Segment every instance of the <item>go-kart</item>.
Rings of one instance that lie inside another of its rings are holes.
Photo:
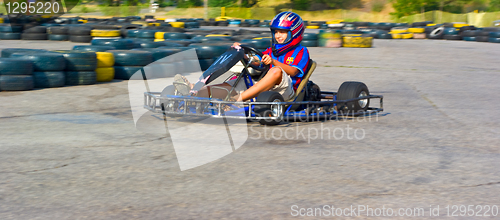
[[[191,116],[196,117],[219,117],[245,119],[258,122],[263,125],[278,125],[284,120],[311,119],[330,118],[340,116],[354,116],[367,115],[383,111],[383,95],[371,95],[366,85],[361,82],[343,82],[337,92],[331,92],[321,91],[318,85],[309,80],[316,67],[316,62],[310,59],[308,68],[293,97],[285,101],[279,93],[272,91],[261,92],[255,99],[244,102],[229,101],[230,95],[236,87],[232,86],[231,90],[221,87],[213,86],[232,78],[236,80],[235,86],[243,79],[247,89],[251,87],[255,81],[259,80],[269,71],[269,66],[263,65],[259,60],[253,58],[264,56],[261,52],[249,46],[241,45],[241,49],[230,49],[219,57],[202,75],[199,82],[194,86],[199,88],[205,85],[212,85],[209,89],[226,89],[228,96],[224,99],[199,97],[188,95],[181,95],[174,85],[169,85],[161,92],[145,92],[144,108],[157,113],[162,113],[167,117]],[[239,74],[228,71],[240,61],[243,67]],[[379,108],[369,107],[371,99],[380,99],[380,104]]]

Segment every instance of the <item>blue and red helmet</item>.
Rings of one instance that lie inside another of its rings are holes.
[[[270,28],[272,33],[272,51],[275,56],[280,56],[285,53],[293,49],[300,44],[302,40],[302,36],[304,32],[304,24],[300,16],[296,13],[287,11],[288,12],[282,12],[275,16],[271,22]],[[274,35],[276,30],[283,30],[288,31],[288,37],[283,43],[279,44],[276,40]]]

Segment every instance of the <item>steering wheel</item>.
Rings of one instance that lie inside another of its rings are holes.
[[[258,55],[262,60],[263,54],[263,53],[256,49],[250,46],[246,45],[240,45],[244,50],[246,55],[249,57],[252,57]],[[257,61],[259,62],[259,65],[255,65],[251,64],[249,66],[258,71],[261,72],[259,75],[265,75],[269,69],[270,67],[270,65],[262,65],[261,61]],[[248,64],[247,62],[246,64]]]

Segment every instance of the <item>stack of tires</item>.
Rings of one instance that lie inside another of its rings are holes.
[[[456,29],[458,28],[452,27],[448,27],[444,29],[444,32],[443,39],[450,40],[462,40],[462,36],[460,34],[459,30]]]
[[[107,52],[95,52],[97,61],[97,68],[95,69],[96,75],[96,81],[99,82],[108,82],[113,80],[115,75],[114,64],[115,62],[113,53]]]
[[[408,28],[408,32],[412,33],[413,35],[413,39],[424,39],[426,38],[425,29],[426,28],[420,27],[411,27],[413,28]]]
[[[462,39],[466,41],[476,41],[476,37],[478,33],[478,31],[476,30],[467,30],[462,32],[461,33]]]
[[[443,39],[445,30],[445,27],[443,26],[430,26],[427,30],[428,33],[427,36],[428,39]]]
[[[495,30],[497,31],[493,31],[489,33],[489,37],[488,41],[492,43],[500,43],[500,29]]]
[[[111,46],[93,45],[77,45],[73,47],[73,50],[82,51],[100,52],[105,52],[108,50],[113,50],[117,48]]]
[[[342,42],[341,33],[339,30],[320,30],[320,34],[318,36],[318,46],[323,47],[325,47],[338,48],[342,46]]]
[[[305,46],[306,47],[318,47],[318,34],[314,33],[304,33],[303,35],[303,39],[301,43],[301,45]]]
[[[152,53],[147,51],[131,50],[110,50],[106,51],[113,54],[115,61],[114,65],[115,73],[115,79],[129,80],[131,76],[141,69],[145,66],[153,62],[153,57]]]
[[[89,34],[91,34],[91,29],[90,27],[80,26],[73,26],[75,27],[70,27],[68,31],[69,36],[69,40],[72,42],[84,43],[88,43],[91,42],[93,37]]]
[[[118,50],[127,50],[135,48],[137,46],[133,40],[129,39],[96,39],[91,41],[91,45],[104,46],[110,46],[115,48]]]
[[[159,31],[155,33],[154,37],[154,41],[157,42],[165,41],[164,34],[167,32],[163,32]]]
[[[270,47],[271,47],[271,43],[272,39],[271,38],[263,37],[258,37],[260,38],[247,39],[241,40],[240,43],[245,44],[247,44],[254,47],[256,49],[263,51]]]
[[[121,34],[120,30],[107,30],[97,29],[94,29],[92,30],[90,35],[94,38],[92,39],[119,39],[121,38]]]
[[[48,38],[49,40],[54,41],[67,41],[69,40],[69,36],[68,33],[69,29],[68,27],[60,26],[52,26],[47,28]]]
[[[35,26],[24,30],[22,34],[21,35],[21,39],[24,40],[46,40],[48,39],[47,34],[47,27],[43,26]]]
[[[413,37],[413,33],[409,32],[407,27],[393,27],[389,33],[392,35],[392,39],[412,39]]]
[[[84,51],[64,50],[53,51],[63,55],[66,63],[65,74],[66,85],[90,85],[96,83],[96,76],[97,60],[95,52]]]
[[[37,88],[45,88],[60,87],[65,85],[65,75],[63,71],[66,67],[66,62],[64,56],[60,54],[47,51],[39,51],[33,50],[24,52],[11,54],[10,57],[15,58],[31,61],[33,65],[33,86]],[[29,79],[22,79],[27,83],[29,82]]]
[[[155,33],[158,32],[159,32],[159,30],[143,29],[144,30],[139,30],[136,34],[136,38],[137,38],[141,40],[154,41],[155,39]]]
[[[0,58],[0,91],[21,91],[30,90],[34,88],[33,65],[32,61],[22,59],[8,58]]]
[[[17,40],[21,39],[21,33],[23,29],[23,26],[17,25],[6,24],[0,26],[0,40]]]
[[[371,48],[373,44],[373,37],[369,37],[361,35],[359,36],[355,35],[351,35],[351,36],[346,35],[342,37],[342,45],[343,47],[358,48]]]

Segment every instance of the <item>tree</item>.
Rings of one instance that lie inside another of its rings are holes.
[[[488,11],[500,11],[500,0],[490,0],[489,5]]]
[[[393,0],[393,7],[396,12],[390,13],[398,17],[401,17],[427,11],[438,10],[455,13],[463,13],[464,7],[466,4],[470,3],[475,0]]]

